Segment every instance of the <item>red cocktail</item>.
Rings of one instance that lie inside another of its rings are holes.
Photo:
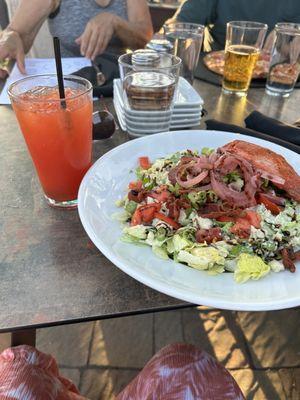
[[[73,76],[64,76],[65,92],[65,101],[60,101],[59,96],[56,77],[51,75],[41,75],[26,78],[11,85],[9,92],[13,108],[15,112],[30,153],[35,166],[48,203],[53,206],[66,207],[76,207],[79,186],[84,175],[91,165],[92,157],[92,86],[87,80]]]

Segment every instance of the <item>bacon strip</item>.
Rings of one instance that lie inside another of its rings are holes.
[[[200,243],[204,243],[205,241],[207,244],[211,244],[210,243],[222,240],[222,236],[221,229],[217,227],[213,227],[215,228],[205,229],[199,229],[196,233],[196,241]]]
[[[295,253],[289,248],[285,248],[281,250],[282,259],[284,267],[289,270],[293,273],[296,271],[296,267],[294,263],[295,257]]]

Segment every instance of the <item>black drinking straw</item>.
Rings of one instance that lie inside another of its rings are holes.
[[[65,93],[63,78],[62,64],[61,59],[60,42],[58,37],[54,37],[53,40],[54,49],[56,66],[57,77],[58,83],[59,93],[60,99],[62,99],[61,103],[61,107],[65,109],[66,108]]]

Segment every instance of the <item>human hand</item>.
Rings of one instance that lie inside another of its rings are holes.
[[[7,59],[15,59],[17,63],[19,69],[21,73],[26,74],[25,67],[25,57],[23,43],[21,38],[19,34],[15,31],[8,29],[0,32],[0,61],[3,61]],[[6,76],[6,71],[0,67],[0,77]]]
[[[116,16],[110,13],[99,13],[88,22],[82,35],[78,37],[75,41],[80,47],[81,55],[94,60],[96,56],[104,52],[107,46],[113,35],[114,31],[114,24]]]

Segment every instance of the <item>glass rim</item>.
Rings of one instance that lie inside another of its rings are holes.
[[[268,25],[267,24],[254,21],[229,21],[228,23],[227,21],[227,26],[231,26],[235,28],[242,28],[252,30],[258,30],[263,29],[267,30],[268,29]]]
[[[87,85],[86,89],[82,93],[68,97],[61,98],[57,99],[42,100],[36,99],[22,99],[21,101],[25,102],[38,103],[59,103],[64,100],[68,101],[76,99],[90,92],[93,88],[92,83],[85,78],[78,76],[70,74],[71,75],[64,75],[63,78],[64,80],[68,78],[75,79],[84,83]],[[7,92],[10,98],[17,101],[21,94],[14,94],[13,91],[14,87],[23,82],[32,80],[35,78],[40,78],[44,77],[44,78],[48,77],[53,78],[53,77],[57,78],[57,76],[54,72],[53,74],[43,74],[31,75],[13,82],[8,88]]]
[[[290,34],[300,35],[300,23],[284,22],[280,22],[275,24],[275,31],[278,32]]]
[[[185,25],[194,28],[200,28],[202,32],[203,30],[204,32],[205,26],[201,24],[192,23],[188,22],[175,21],[167,24],[163,24],[163,28],[166,29],[169,27],[175,27],[176,25],[179,26],[183,26]],[[181,28],[184,29],[186,28]]]
[[[182,59],[177,56],[172,54],[164,53],[162,54],[165,54],[163,55],[176,60],[176,63],[169,66],[158,67],[154,66],[139,66],[140,71],[141,70],[145,69],[145,71],[150,71],[148,70],[152,68],[155,71],[163,71],[168,69],[173,68],[179,67],[182,63]],[[131,69],[133,68],[133,64],[130,64],[122,60],[127,56],[129,56],[133,54],[134,53],[126,53],[118,57],[118,64],[127,67]],[[158,52],[157,52],[158,54],[160,53]]]

